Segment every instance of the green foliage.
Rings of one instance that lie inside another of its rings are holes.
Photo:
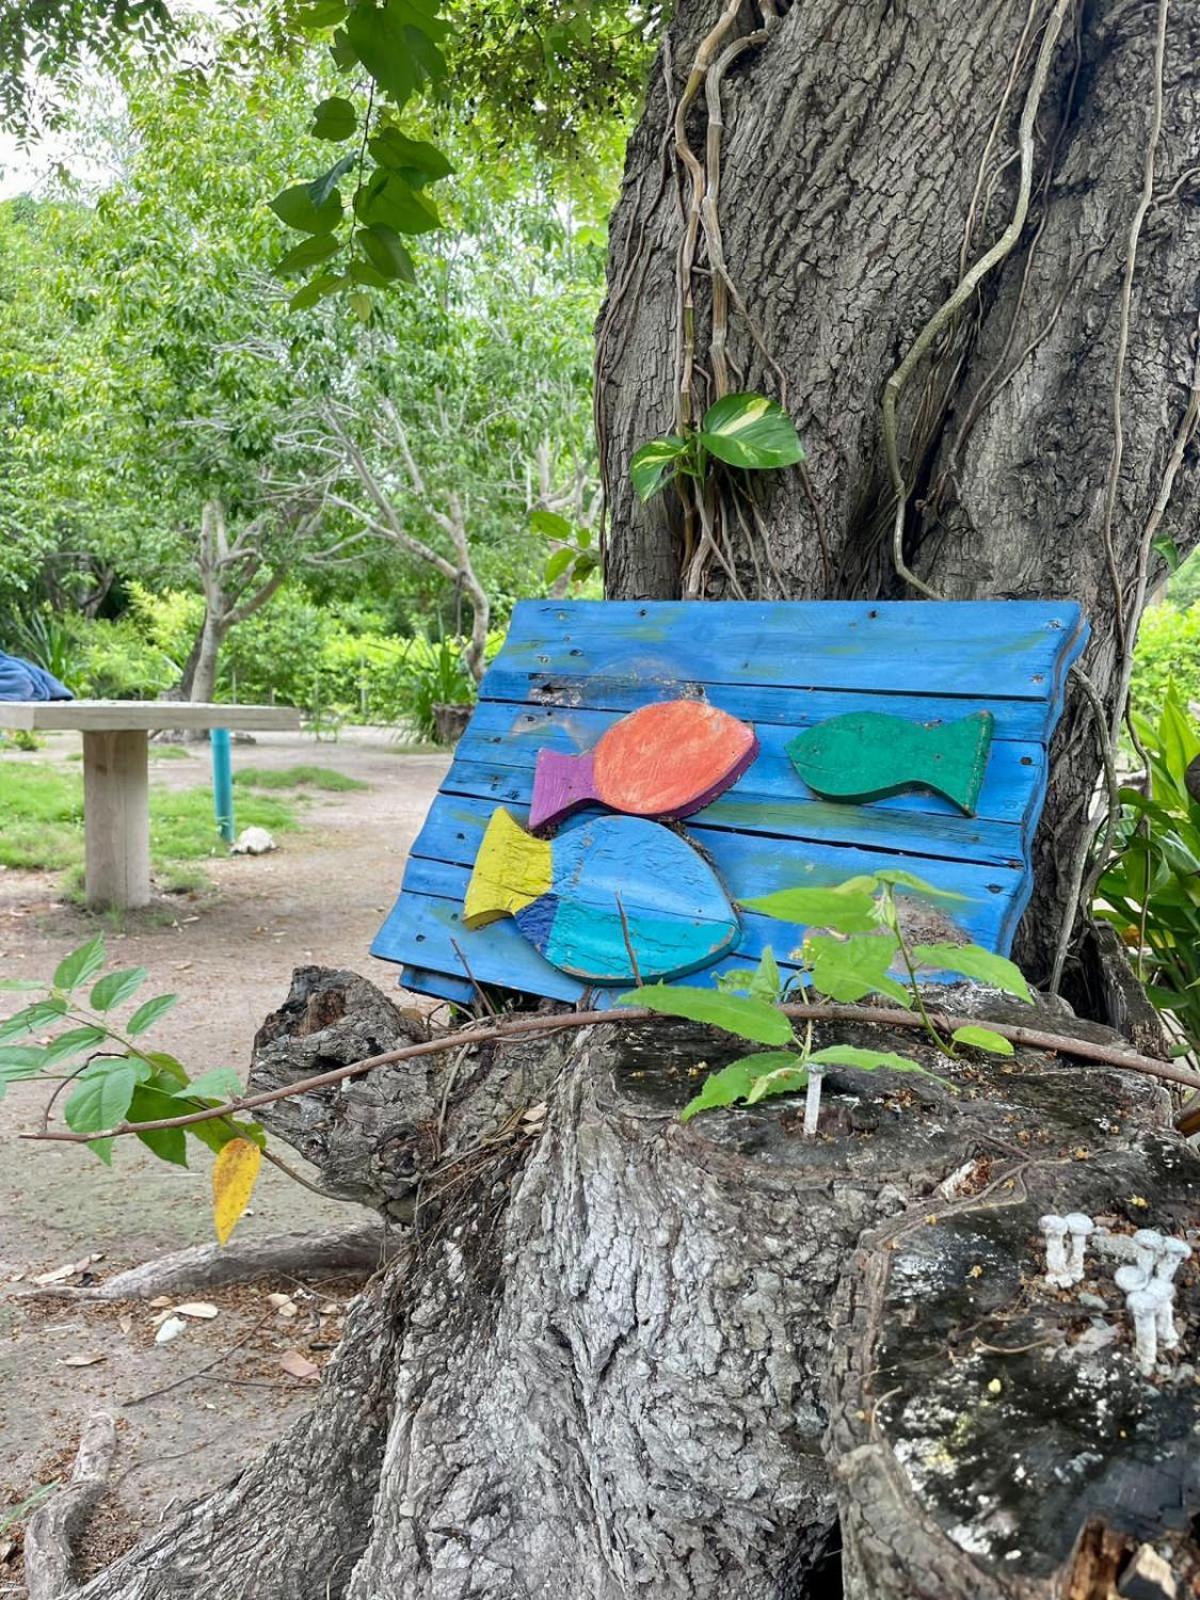
[[[97,935],[61,961],[42,999],[24,1008],[0,1028],[0,1039],[47,1031],[51,1036],[32,1046],[0,1048],[0,1099],[11,1081],[41,1081],[57,1085],[55,1095],[70,1085],[62,1110],[67,1127],[79,1134],[99,1134],[124,1122],[157,1121],[219,1105],[241,1093],[237,1075],[227,1068],[208,1069],[193,1079],[173,1056],[135,1043],[170,1011],[178,997],[166,993],[146,999],[122,1021],[119,1015],[149,978],[144,968],[122,969],[100,975],[108,959],[103,937]],[[261,1147],[266,1138],[259,1125],[224,1116],[191,1126],[140,1130],[136,1137],[167,1163],[187,1166],[187,1135],[213,1151],[240,1137]],[[92,1138],[87,1146],[105,1165],[111,1165],[115,1138]],[[90,984],[86,1001],[79,993]]]
[[[13,868],[59,870],[80,864],[83,856],[83,788],[80,773],[45,763],[0,762],[0,864]],[[155,874],[165,881],[180,863],[199,861],[225,854],[225,847],[214,825],[211,789],[201,787],[185,791],[150,790],[151,858]],[[280,800],[248,792],[238,798],[238,823],[265,827],[275,834],[297,827],[295,808]]]
[[[369,789],[368,783],[326,767],[303,764],[281,769],[241,768],[234,773],[233,780],[235,784],[271,789],[283,789],[307,787],[336,792],[361,791]]]
[[[1151,716],[1161,710],[1172,684],[1185,703],[1200,699],[1200,605],[1192,604],[1181,610],[1172,602],[1151,607],[1144,612],[1139,625],[1131,684],[1131,702],[1142,715]],[[1200,583],[1200,565],[1193,561],[1185,563],[1178,576]]]
[[[1120,790],[1122,806],[1115,856],[1099,881],[1096,915],[1113,923],[1125,941],[1137,951],[1137,967],[1153,1005],[1173,1019],[1192,1050],[1200,1048],[1200,806],[1189,793],[1186,781],[1187,766],[1200,755],[1200,731],[1190,718],[1176,689],[1171,685],[1156,721],[1138,715],[1133,719],[1138,738],[1149,759],[1148,792],[1128,785]]]
[[[804,460],[804,451],[791,419],[778,403],[760,395],[747,393],[723,396],[708,409],[698,429],[686,435],[672,435],[643,444],[633,455],[629,471],[641,500],[648,501],[679,474],[702,481],[707,476],[711,457],[738,470],[759,470],[797,465]]]
[[[477,691],[474,681],[464,668],[459,643],[448,638],[433,642],[426,637],[414,640],[405,655],[401,670],[400,703],[420,738],[429,741],[436,739],[437,729],[434,707],[440,704],[465,704],[474,702]]]
[[[591,528],[570,521],[562,515],[539,508],[530,515],[530,526],[534,532],[552,541],[555,547],[545,563],[543,579],[548,589],[564,579],[570,584],[582,586],[599,568],[599,552],[594,548]]]
[[[920,990],[916,968],[961,972],[1029,1003],[1033,996],[1015,964],[974,944],[909,945],[903,934],[896,897],[901,892],[943,899],[961,898],[908,873],[889,869],[832,886],[786,890],[742,902],[759,913],[821,930],[807,932],[800,951],[801,973],[784,984],[771,947],[765,948],[758,967],[721,973],[716,989],[660,984],[642,986],[620,996],[620,1003],[715,1026],[754,1043],[789,1047],[747,1056],[710,1075],[680,1115],[685,1122],[701,1110],[743,1102],[747,1104],[807,1086],[812,1066],[839,1065],[857,1071],[890,1070],[936,1076],[910,1057],[841,1044],[813,1051],[811,1022],[799,1040],[782,1003],[790,989],[844,1003],[856,1003],[881,994],[918,1013],[926,1037],[941,1054],[954,1058],[963,1046],[1011,1055],[1013,1046],[993,1029],[966,1024],[946,1037],[927,1012]]]

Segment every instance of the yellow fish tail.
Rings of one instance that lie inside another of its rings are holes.
[[[498,808],[491,817],[480,846],[465,897],[463,923],[469,929],[483,927],[508,915],[512,915],[542,896],[550,888],[552,871],[550,843],[526,833],[504,808]]]

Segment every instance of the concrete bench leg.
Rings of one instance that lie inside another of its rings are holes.
[[[148,734],[143,730],[83,732],[86,900],[89,908],[146,906],[150,898],[148,786]]]

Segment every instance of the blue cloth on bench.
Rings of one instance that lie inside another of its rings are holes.
[[[55,677],[39,665],[0,651],[0,701],[39,701],[70,700],[74,698],[73,693]]]

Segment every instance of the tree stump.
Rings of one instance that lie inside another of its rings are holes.
[[[841,1594],[837,1549],[844,1538],[846,1593],[853,1598],[1108,1595],[1060,1576],[1092,1557],[1116,1570],[1166,1539],[1179,1572],[1195,1557],[1186,1520],[1200,1510],[1200,1487],[1187,1452],[1200,1409],[1190,1366],[1200,1303],[1194,1263],[1179,1272],[1184,1349],[1148,1381],[1137,1375],[1107,1265],[1085,1285],[1103,1311],[1044,1286],[1037,1219],[1045,1209],[1082,1209],[1119,1229],[1150,1224],[1178,1233],[1195,1221],[1196,1154],[1171,1132],[1168,1096],[1151,1081],[1034,1052],[948,1068],[913,1040],[842,1024],[822,1035],[911,1053],[953,1080],[829,1071],[818,1138],[805,1140],[795,1099],[677,1120],[704,1071],[744,1052],[727,1035],[664,1023],[592,1030],[423,1058],[266,1109],[272,1132],[299,1147],[339,1189],[409,1222],[408,1251],[361,1296],[310,1413],[257,1465],[86,1586],[88,1600],[253,1594],[257,1600],[728,1600],[796,1600]],[[418,1026],[361,977],[309,967],[259,1037],[251,1086],[260,1090],[404,1041]]]

